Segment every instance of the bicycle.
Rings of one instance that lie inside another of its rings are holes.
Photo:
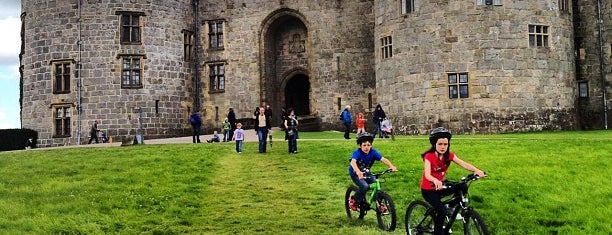
[[[453,233],[451,229],[456,220],[461,220],[464,234],[474,234],[489,235],[488,229],[482,218],[469,203],[468,192],[468,187],[471,182],[479,179],[478,175],[472,174],[462,178],[460,182],[444,181],[444,188],[452,189],[456,189],[451,198],[442,202],[447,207],[447,213],[444,225],[444,234],[448,234]],[[407,234],[412,235],[419,234],[433,234],[435,211],[431,205],[425,201],[421,200],[417,200],[410,203],[406,210],[405,219],[405,223]]]
[[[381,181],[378,179],[384,174],[392,172],[391,168],[379,173],[372,173],[368,170],[364,170],[364,175],[368,175],[365,177],[374,177],[374,182],[370,184],[369,190],[366,192],[366,205],[359,205],[354,195],[358,189],[358,187],[354,185],[348,187],[345,196],[345,207],[347,215],[350,219],[363,219],[368,210],[374,210],[376,213],[378,224],[380,228],[386,231],[393,231],[396,227],[396,211],[395,206],[389,194],[383,191],[381,187]],[[373,209],[369,207],[374,204],[376,205]],[[372,192],[368,195],[368,192]]]

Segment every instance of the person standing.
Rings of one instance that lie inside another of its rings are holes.
[[[240,154],[242,153],[242,146],[244,139],[244,130],[242,129],[242,125],[241,123],[237,123],[237,128],[234,132],[233,139],[231,139],[236,141],[236,152]]]
[[[94,139],[95,141],[95,143],[99,143],[98,136],[99,129],[98,128],[99,121],[97,120],[95,120],[91,127],[90,132],[90,138],[88,143],[91,144]]]
[[[375,129],[374,136],[378,135],[380,139],[381,138],[383,137],[383,133],[381,127],[381,122],[386,118],[386,114],[381,105],[379,104],[378,103],[373,114],[373,120],[375,127]]]
[[[227,142],[232,140],[231,138],[227,138],[230,136],[229,131],[230,133],[231,126],[228,120],[228,118],[225,118],[222,124],[223,132],[223,138],[222,142]]]
[[[345,128],[344,138],[348,140],[348,139],[350,139],[349,133],[350,135],[350,127],[352,122],[351,117],[351,112],[350,114],[351,107],[350,105],[346,105],[346,106],[342,113],[342,122]]]
[[[257,132],[259,144],[259,153],[265,153],[266,151],[267,137],[268,139],[268,133],[271,128],[270,119],[266,117],[265,113],[265,109],[262,107],[260,107],[259,114],[256,118],[256,125],[255,127]]]
[[[227,117],[228,121],[230,124],[230,129],[228,139],[232,139],[234,131],[236,128],[236,116],[234,112],[233,108],[229,108],[228,111]]]
[[[362,112],[359,112],[357,115],[356,120],[357,134],[359,134],[365,132],[365,123],[367,120]]]
[[[289,113],[284,121],[284,125],[288,142],[288,148],[289,154],[297,154],[297,126],[299,123],[296,116],[293,108],[289,108]]]
[[[192,127],[193,132],[192,133],[192,142],[195,143],[200,143],[200,133],[202,122],[202,120],[200,114],[196,111],[190,116],[189,120]]]

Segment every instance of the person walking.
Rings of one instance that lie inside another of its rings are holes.
[[[232,141],[234,141],[235,139],[236,145],[236,152],[240,154],[242,153],[242,147],[245,135],[244,134],[244,130],[242,129],[242,125],[241,123],[237,123],[236,126],[237,128],[234,132],[233,138]]]
[[[233,134],[235,129],[236,129],[236,123],[237,121],[236,116],[234,112],[233,108],[229,108],[228,111],[227,117],[228,121],[230,124],[230,129],[229,133],[228,140],[233,138]]]
[[[286,133],[288,144],[288,148],[289,154],[296,154],[298,153],[297,148],[297,126],[299,123],[296,116],[293,108],[289,108],[288,114],[285,120],[284,121],[284,125]]]
[[[386,118],[386,114],[384,110],[382,108],[381,104],[377,104],[377,105],[373,114],[373,120],[375,128],[374,136],[378,135],[380,137],[378,138],[383,138],[383,133],[381,127],[381,122]]]
[[[259,144],[259,153],[265,153],[266,151],[266,146],[267,142],[268,134],[271,129],[270,118],[268,118],[265,114],[265,109],[262,107],[260,107],[259,114],[256,118],[256,125],[255,127],[257,132]]]
[[[350,105],[346,105],[346,106],[342,113],[342,122],[345,128],[344,138],[348,140],[349,139],[350,139],[349,133],[350,135],[350,127],[352,122],[351,118],[351,114],[350,109],[351,111],[351,107]]]
[[[200,115],[197,111],[194,111],[192,115],[190,116],[189,120],[192,127],[192,142],[195,143],[200,143],[200,132],[202,123],[202,119]]]
[[[91,127],[90,132],[90,138],[88,144],[91,144],[94,139],[95,141],[95,143],[99,143],[98,134],[99,130],[98,127],[99,121],[97,120],[95,120]]]

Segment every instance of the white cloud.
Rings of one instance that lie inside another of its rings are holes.
[[[12,110],[10,111],[5,107],[0,107],[0,129],[5,129],[20,128],[20,126],[19,111]]]
[[[20,34],[21,26],[21,22],[19,18],[10,17],[5,19],[0,19],[0,32],[2,32],[2,36],[0,38],[0,66],[18,66],[19,60],[19,55],[21,44]]]

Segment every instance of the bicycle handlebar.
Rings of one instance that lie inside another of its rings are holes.
[[[446,189],[451,188],[457,185],[461,184],[465,184],[471,181],[475,181],[481,178],[481,177],[476,174],[473,174],[473,173],[464,177],[463,176],[459,182],[447,181],[445,180],[443,183],[443,187],[441,188]],[[486,173],[485,171],[485,176],[487,176]]]
[[[364,174],[370,174],[376,177],[377,178],[378,178],[383,175],[387,173],[390,173],[394,171],[390,168],[386,170],[378,173],[373,173],[368,169],[364,169]]]

